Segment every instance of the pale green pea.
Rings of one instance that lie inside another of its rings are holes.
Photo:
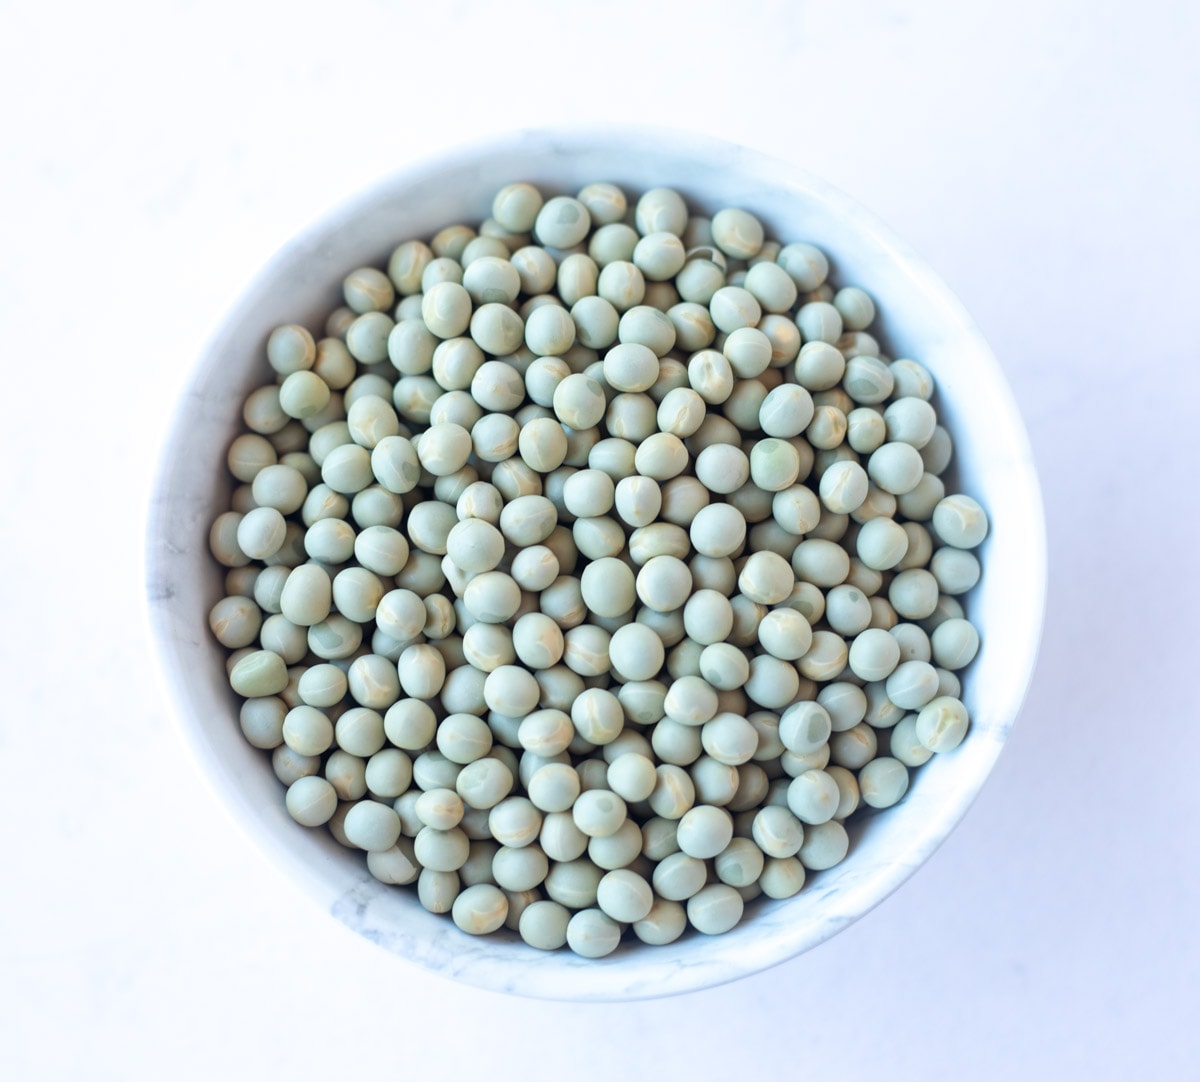
[[[832,587],[844,582],[849,573],[850,563],[846,550],[833,541],[820,538],[808,538],[797,545],[791,562],[797,577],[820,587]]]
[[[386,709],[398,699],[400,689],[397,671],[394,663],[377,654],[368,654],[357,658],[352,662],[347,672],[348,687],[352,698],[362,707],[378,710]],[[382,739],[382,719],[380,719],[380,739]],[[373,754],[369,752],[355,751],[355,754]]]
[[[930,440],[920,451],[927,472],[932,474],[939,475],[948,467],[953,455],[953,445],[948,432],[943,426],[939,425],[935,427],[934,433]]]
[[[307,634],[309,649],[317,656],[326,660],[337,660],[351,656],[360,647],[362,640],[362,627],[339,613],[331,612],[326,619],[310,626]]]
[[[661,187],[648,190],[640,196],[635,206],[635,223],[638,231],[643,237],[660,232],[666,232],[681,237],[687,225],[688,213],[686,204],[682,196],[672,189]]]
[[[477,883],[468,886],[455,897],[451,909],[452,919],[460,930],[471,935],[486,935],[494,932],[502,927],[508,914],[509,904],[507,897],[498,886],[488,883]]]
[[[455,564],[464,571],[477,573],[491,570],[498,566],[504,555],[506,541],[498,528],[485,520],[477,518],[468,518],[459,521],[449,529],[446,539],[446,553]]]
[[[583,676],[600,676],[608,673],[610,665],[609,647],[612,635],[606,630],[591,624],[582,624],[567,631],[564,637],[564,647],[563,660],[572,671]]]
[[[363,707],[355,707],[345,711],[338,717],[333,730],[337,745],[344,751],[351,755],[364,760],[373,755],[383,747],[385,740],[382,716],[375,710]]]
[[[662,899],[674,902],[686,901],[697,893],[705,886],[707,879],[707,868],[704,861],[696,857],[679,851],[667,855],[657,863],[652,874],[653,891]]]
[[[551,248],[568,249],[582,242],[591,228],[591,218],[587,207],[577,199],[567,196],[555,196],[545,202],[537,212],[533,228],[534,235],[540,244]]]
[[[364,364],[376,364],[386,359],[389,354],[389,337],[395,325],[391,316],[382,311],[370,311],[356,317],[346,330],[345,343],[350,354],[358,361]]]
[[[785,313],[791,310],[797,300],[798,292],[795,282],[784,268],[773,262],[764,261],[755,264],[748,268],[743,285],[758,301],[763,311],[769,313]]]
[[[677,767],[688,767],[700,758],[704,750],[700,740],[700,727],[689,725],[665,717],[654,726],[654,730],[650,735],[650,748],[660,763],[669,763]]]
[[[736,208],[725,208],[718,211],[711,220],[711,226],[713,241],[723,252],[736,259],[749,259],[757,255],[762,247],[765,237],[762,223],[750,213]]]
[[[648,802],[655,815],[664,819],[680,820],[685,813],[692,808],[695,801],[695,785],[688,773],[680,766],[661,762],[656,768],[657,781]]]
[[[871,625],[871,601],[856,585],[846,582],[830,590],[826,597],[826,623],[835,631],[844,636],[857,635]]]
[[[422,295],[421,314],[425,325],[432,334],[443,340],[455,338],[463,334],[470,324],[472,312],[472,297],[463,285],[450,281],[435,283]],[[427,363],[416,369],[397,364],[397,368],[410,374],[418,374],[432,367],[433,346],[428,348]],[[396,364],[395,355],[389,342],[389,354]]]
[[[604,415],[607,408],[607,400],[602,387],[594,378],[578,373],[573,373],[560,382],[553,394],[553,410],[562,423],[576,429],[590,428],[596,425]]]
[[[775,859],[791,858],[798,852],[804,840],[804,825],[787,806],[769,805],[760,809],[755,815],[752,828],[752,838],[766,856]]]
[[[397,748],[383,748],[370,756],[364,768],[364,780],[367,788],[374,796],[386,799],[394,799],[408,791],[412,778],[412,761],[405,752]]]
[[[502,846],[492,859],[491,872],[498,886],[509,892],[533,891],[542,884],[549,870],[549,861],[542,849],[535,844],[518,848]]]
[[[888,587],[888,599],[898,615],[909,620],[920,620],[932,614],[938,604],[939,590],[937,579],[928,571],[920,568],[909,568],[895,575]]]
[[[945,484],[937,475],[925,472],[917,486],[909,492],[897,497],[897,508],[902,515],[912,520],[929,521],[937,505],[945,496]]]
[[[829,714],[820,703],[809,701],[801,701],[788,707],[779,718],[779,737],[785,747],[797,755],[806,755],[815,752],[829,740],[832,731],[832,721]]]
[[[541,693],[536,680],[530,672],[520,666],[509,664],[499,666],[487,675],[484,686],[484,696],[489,709],[513,718],[524,716],[536,708]]]
[[[971,497],[961,494],[955,494],[942,499],[933,510],[932,523],[939,538],[947,545],[960,549],[971,549],[982,543],[988,532],[988,519],[982,507]]]
[[[564,304],[571,310],[583,298],[597,295],[599,275],[600,271],[593,259],[583,253],[576,253],[566,257],[558,266],[556,285],[558,295]]]
[[[615,307],[605,298],[595,295],[584,295],[575,301],[570,308],[570,314],[575,326],[576,339],[580,344],[593,349],[604,349],[612,345],[618,338],[620,317]]]
[[[399,245],[390,255],[388,265],[388,276],[400,295],[418,293],[421,287],[421,279],[424,269],[435,257],[434,251],[422,241],[414,240]],[[450,254],[444,250],[436,254],[442,256]]]
[[[609,789],[586,789],[577,797],[571,810],[572,817],[578,829],[588,837],[606,837],[615,833],[626,819],[627,811],[625,801]]]
[[[292,818],[304,826],[314,827],[327,823],[337,809],[338,798],[333,786],[323,778],[315,776],[305,776],[296,779],[288,788],[285,799],[287,809]]]
[[[567,352],[575,342],[576,334],[576,326],[571,314],[567,309],[557,304],[546,304],[537,308],[529,314],[525,324],[525,344],[536,354],[543,356],[557,356]]]
[[[919,523],[906,522],[902,524],[908,539],[908,547],[904,558],[895,566],[898,571],[925,569],[933,553],[933,540],[929,530]]]
[[[907,714],[891,730],[889,736],[889,749],[891,756],[906,766],[912,768],[924,765],[935,753],[924,745],[917,736],[917,726],[918,714]]]
[[[413,698],[427,700],[438,694],[444,682],[446,669],[445,662],[440,652],[433,646],[426,644],[415,644],[405,648],[397,662],[397,666],[400,684],[406,695]]]
[[[463,807],[462,798],[452,789],[428,789],[417,798],[415,807],[416,815],[426,826],[431,826],[435,830],[452,830],[462,822]]]
[[[894,568],[904,557],[908,548],[908,536],[901,525],[889,518],[879,517],[871,520],[863,524],[856,538],[856,551],[859,558],[867,567],[882,571]]]
[[[375,619],[379,628],[394,639],[402,642],[414,639],[422,630],[427,616],[422,598],[414,591],[404,588],[390,591],[382,596],[376,606]]]
[[[290,423],[291,419],[280,406],[278,385],[271,385],[258,388],[250,393],[244,401],[242,413],[244,423],[255,433],[269,436],[280,432]]]
[[[504,356],[514,353],[524,341],[525,325],[518,313],[506,305],[494,302],[477,306],[469,321],[469,335],[483,351],[494,356]]]
[[[659,673],[665,660],[665,649],[661,640],[656,633],[644,624],[632,623],[621,627],[612,633],[609,648],[609,653],[613,670],[626,681],[649,681]]]
[[[572,915],[567,926],[567,944],[573,952],[583,957],[594,959],[604,957],[616,950],[622,934],[620,925],[598,908],[583,908]]]
[[[251,487],[255,503],[260,507],[272,507],[286,515],[300,510],[308,493],[308,483],[298,469],[283,463],[263,466],[254,477]]]
[[[904,764],[895,758],[887,757],[879,757],[865,764],[858,775],[858,784],[862,802],[873,808],[885,808],[893,806],[901,800],[907,791],[909,780],[908,770]]]
[[[928,370],[918,362],[908,359],[897,359],[889,365],[895,383],[894,394],[897,398],[910,396],[928,400],[932,398],[934,390],[934,381]]]
[[[786,899],[794,896],[803,888],[805,881],[805,869],[800,860],[794,857],[764,860],[764,867],[759,879],[759,885],[764,896],[774,899]]]
[[[829,450],[839,447],[844,441],[848,426],[846,416],[838,407],[828,405],[815,406],[813,417],[808,426],[805,435],[812,447],[821,450]]]
[[[532,362],[525,374],[525,383],[526,393],[531,402],[542,407],[551,408],[553,403],[553,394],[559,383],[572,373],[569,367],[560,357],[541,357]]]
[[[414,850],[417,860],[425,869],[440,872],[456,872],[467,860],[470,850],[470,842],[465,833],[458,827],[442,830],[427,826],[419,831],[414,840]]]
[[[764,868],[764,854],[753,840],[745,838],[734,838],[725,850],[714,859],[714,869],[720,881],[736,888],[745,888],[755,884],[761,875]]]
[[[721,331],[730,333],[742,327],[753,327],[757,325],[762,315],[762,310],[756,297],[743,287],[729,285],[717,289],[708,302],[709,309],[714,325]]]
[[[505,240],[497,236],[484,234],[481,230],[479,235],[471,238],[464,247],[459,257],[459,261],[466,271],[475,261],[486,258],[508,259],[511,250]]]
[[[724,883],[714,883],[705,887],[688,899],[686,909],[689,923],[698,931],[707,935],[719,935],[729,931],[738,924],[744,913],[744,901],[736,889]]]
[[[356,372],[356,362],[339,337],[326,337],[316,343],[316,355],[312,370],[323,379],[331,389],[340,389],[345,387],[354,379]]]
[[[587,185],[578,192],[576,197],[587,209],[594,224],[603,225],[621,221],[625,216],[627,208],[626,197],[620,188],[610,183],[596,182]]]
[[[867,473],[856,460],[844,460],[833,463],[822,473],[819,485],[820,498],[825,507],[837,514],[846,514],[854,512],[862,505],[868,493],[870,483]]]
[[[952,750],[960,744],[966,735],[969,722],[967,710],[959,699],[941,695],[925,705],[918,713],[915,732],[920,743],[931,751],[937,753]]]
[[[743,687],[745,693],[755,704],[770,709],[780,709],[795,699],[799,690],[799,676],[794,665],[764,653],[751,659],[749,676]],[[825,633],[817,632],[814,636],[814,643],[820,642],[818,636]]]
[[[800,293],[812,293],[815,289],[819,289],[829,275],[829,261],[820,249],[808,244],[790,244],[780,248],[779,253],[774,259],[791,277],[796,284]]]
[[[244,596],[227,596],[216,603],[209,612],[209,626],[215,638],[230,650],[248,646],[255,642],[262,624],[262,612],[251,598]]]
[[[289,680],[286,663],[278,654],[268,650],[259,650],[246,653],[233,665],[229,675],[230,684],[234,691],[247,698],[277,695],[287,687]]]
[[[849,836],[841,823],[834,820],[810,827],[806,832],[805,841],[797,855],[805,868],[814,871],[826,870],[841,862],[849,848]]]
[[[757,750],[758,740],[757,732],[743,716],[730,712],[720,712],[701,727],[701,744],[707,754],[719,763],[728,766],[740,766],[750,761]]]
[[[932,437],[937,424],[937,417],[932,406],[923,399],[909,396],[895,399],[886,408],[883,415],[889,441],[906,443],[918,449],[925,446]]]
[[[817,496],[806,485],[794,485],[775,493],[772,500],[771,508],[774,521],[790,534],[798,537],[808,533],[816,527],[821,517],[821,508]]]
[[[868,703],[863,720],[875,729],[889,728],[897,723],[904,715],[904,711],[891,702],[886,696],[885,683],[881,681],[867,682],[862,689]]]
[[[455,778],[454,787],[469,808],[484,810],[492,808],[511,792],[514,784],[514,775],[508,766],[497,758],[485,757],[464,765]]]
[[[280,374],[286,376],[298,371],[310,369],[313,365],[316,355],[316,345],[312,335],[306,328],[295,324],[287,324],[275,328],[268,338],[266,346],[267,359],[273,369]]]
[[[350,567],[341,571],[333,578],[331,590],[333,604],[342,615],[358,623],[365,623],[374,619],[378,605],[384,594],[384,587],[378,576],[363,567]]]
[[[819,630],[814,632],[812,647],[796,664],[801,676],[814,681],[827,681],[835,678],[845,667],[848,661],[848,645],[842,636],[833,631]],[[770,702],[761,705],[771,706]]]
[[[765,492],[774,493],[787,489],[795,483],[799,476],[800,460],[798,452],[790,442],[779,438],[769,437],[755,442],[749,456],[750,477],[754,485]]]
[[[888,698],[898,707],[906,711],[917,711],[937,696],[938,678],[935,668],[926,661],[913,659],[904,661],[886,678],[885,689]]]
[[[520,291],[530,296],[547,294],[554,287],[558,269],[552,256],[544,249],[537,246],[525,246],[512,253],[510,264],[517,272]]]
[[[260,470],[275,464],[278,460],[277,452],[268,439],[256,433],[243,433],[234,439],[227,452],[226,461],[231,474],[239,481],[251,482]]]
[[[588,243],[588,254],[600,268],[614,261],[629,261],[632,257],[639,240],[637,232],[631,227],[622,222],[615,222],[599,226],[591,236]]]
[[[648,915],[653,903],[654,895],[651,886],[642,876],[626,868],[619,868],[607,872],[597,885],[597,903],[600,910],[616,921],[627,923],[643,919]]]
[[[653,351],[655,357],[664,357],[673,349],[676,342],[676,330],[664,311],[644,305],[636,305],[621,315],[617,328],[617,336],[623,344],[641,345]],[[661,366],[655,362],[655,377],[645,387],[623,387],[623,390],[648,390],[661,375]]]
[[[940,667],[953,671],[962,669],[972,661],[978,652],[980,641],[978,632],[973,625],[964,619],[952,617],[941,622],[934,630],[931,636],[932,656]]]
[[[513,457],[517,451],[521,428],[517,419],[502,413],[488,413],[479,418],[471,428],[472,447],[476,458],[483,462],[498,463]]]
[[[842,329],[841,314],[833,305],[825,301],[812,301],[801,306],[796,315],[796,323],[806,342],[813,343],[826,343],[832,346],[841,336]],[[803,348],[799,354],[805,354]]]
[[[663,231],[645,234],[636,244],[629,255],[623,257],[632,261],[648,280],[658,282],[665,281],[674,277],[684,266],[686,255],[683,243],[676,234]]]
[[[345,495],[352,495],[367,487],[375,481],[372,465],[372,453],[356,443],[347,443],[330,448],[321,465],[322,482],[335,492]]]
[[[726,285],[726,280],[723,262],[719,264],[710,258],[709,249],[700,249],[695,255],[689,252],[686,263],[676,277],[675,283],[683,302],[703,307],[707,315],[707,324],[715,330],[716,324],[708,307],[717,291]]]
[[[422,906],[431,913],[441,914],[451,912],[454,901],[461,889],[460,879],[456,872],[439,872],[429,868],[422,868],[417,883],[417,895]]]
[[[739,551],[746,538],[746,520],[736,508],[728,504],[711,504],[699,510],[692,522],[689,532],[691,542],[696,551],[703,555],[715,557],[729,556]]]
[[[645,296],[646,286],[645,279],[640,269],[633,262],[623,261],[614,261],[600,269],[596,282],[596,291],[598,295],[609,302],[617,312],[622,313],[642,303]]]
[[[665,314],[672,324],[678,348],[689,353],[709,347],[713,342],[717,332],[707,307],[703,304],[692,301],[684,301],[669,307]]]
[[[571,911],[557,902],[547,899],[539,899],[529,904],[519,916],[519,933],[525,944],[540,950],[551,951],[561,949],[567,942],[567,930],[571,917]]]
[[[419,292],[421,297],[436,285],[445,282],[463,283],[463,267],[455,260],[442,257],[434,259],[426,265],[421,274],[420,288]]]
[[[397,494],[390,492],[381,485],[373,484],[366,487],[354,495],[351,504],[351,517],[361,530],[376,526],[398,527],[403,517],[405,504]]]
[[[807,428],[813,419],[815,407],[810,392],[802,386],[792,384],[782,384],[768,392],[759,410],[759,425],[768,436],[787,438],[796,437]]]
[[[239,711],[239,724],[244,736],[251,745],[262,750],[272,750],[283,744],[282,725],[288,709],[283,700],[275,696],[244,699]]]
[[[504,185],[496,194],[492,203],[492,216],[501,227],[513,233],[523,233],[531,230],[543,205],[543,197],[536,187],[523,181]]]
[[[321,761],[319,756],[304,756],[297,753],[285,744],[281,744],[273,750],[271,758],[272,769],[279,781],[289,787],[300,777],[316,775],[319,771]]]
[[[346,838],[356,847],[372,852],[386,851],[396,845],[400,835],[400,818],[391,807],[368,799],[353,804],[345,814],[343,828]]]
[[[596,837],[588,839],[587,852],[588,858],[598,867],[605,871],[627,868],[638,860],[641,851],[642,835],[636,821],[626,819],[614,834],[602,838]]]
[[[894,387],[894,381],[889,368],[876,357],[857,356],[847,360],[842,385],[852,401],[863,407],[880,404],[890,396]],[[860,417],[882,417],[873,410],[864,410]],[[858,435],[859,442],[866,442],[867,433]],[[880,425],[880,431],[886,431],[886,426]],[[874,434],[873,427],[870,431],[870,439]],[[877,443],[884,442],[882,436]]]
[[[465,246],[477,235],[474,229],[462,224],[456,224],[444,228],[434,235],[428,247],[419,241],[409,242],[397,249],[397,253],[409,246],[414,248],[412,262],[416,263],[436,257],[453,259],[460,262]],[[389,269],[389,276],[396,282],[396,274]],[[397,290],[404,291],[397,282]],[[397,254],[393,253],[393,261]]]
[[[873,759],[877,753],[878,741],[876,730],[870,725],[864,722],[844,731],[835,733],[831,737],[829,743],[830,758],[835,764],[848,769],[857,770]]]

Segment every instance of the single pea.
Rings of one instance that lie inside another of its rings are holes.
[[[724,883],[714,883],[703,888],[687,901],[687,915],[689,923],[702,934],[717,935],[730,931],[741,920],[744,910],[743,899],[736,889]]]
[[[591,217],[587,207],[577,199],[566,196],[555,196],[545,202],[536,214],[532,232],[540,244],[553,248],[569,249],[582,242],[591,228]]]
[[[909,775],[906,766],[897,759],[889,757],[879,757],[867,763],[861,770],[858,777],[858,783],[863,803],[875,808],[885,808],[893,806],[901,800],[907,791],[909,783]]]
[[[776,805],[767,805],[755,813],[752,829],[752,838],[767,857],[777,859],[792,857],[798,852],[804,840],[804,826],[788,807]]]
[[[246,698],[251,698],[277,695],[287,687],[289,680],[286,663],[278,654],[267,650],[258,650],[245,653],[233,666],[229,675],[229,682],[234,691]]]
[[[629,923],[642,919],[649,914],[654,898],[652,886],[641,876],[625,867],[606,872],[597,886],[597,906],[613,920]]]
[[[828,276],[829,270],[828,259],[821,250],[807,243],[793,243],[784,246],[777,255],[777,262],[792,278],[801,293],[809,293],[821,287]]]
[[[820,301],[811,301],[802,305],[797,312],[796,323],[806,343],[823,343],[831,346],[838,340],[843,330],[842,316],[831,303]],[[844,368],[844,360],[838,353],[842,363],[839,367]],[[802,381],[797,371],[798,382]],[[833,386],[836,380],[828,385]]]
[[[960,549],[971,549],[981,544],[988,532],[988,518],[979,503],[967,495],[958,494],[945,497],[935,507],[932,518],[933,527],[944,544]]]
[[[867,463],[867,472],[870,478],[879,488],[898,496],[910,492],[918,486],[924,473],[924,464],[917,449],[906,443],[889,442],[884,444],[871,454]]]
[[[619,924],[598,908],[582,908],[571,916],[567,926],[567,944],[573,952],[583,957],[592,959],[604,957],[613,952],[619,944],[622,932]]]
[[[952,750],[960,744],[965,737],[969,723],[967,710],[961,701],[953,697],[939,696],[926,705],[918,712],[915,732],[920,743],[931,751],[937,753]]]
[[[900,646],[897,640],[884,629],[868,628],[857,635],[851,644],[848,655],[848,664],[852,672],[861,679],[868,681],[885,680],[896,668],[900,661]]]
[[[849,848],[849,837],[844,826],[835,819],[810,827],[806,832],[805,841],[797,855],[805,868],[814,871],[826,870],[841,862]]]
[[[938,678],[935,668],[926,661],[916,659],[904,661],[886,678],[885,687],[887,697],[897,706],[907,711],[916,711],[937,696]]]
[[[395,845],[400,836],[400,819],[389,805],[366,799],[353,804],[346,813],[343,828],[347,839],[356,847],[372,852],[386,851]]]
[[[980,640],[978,632],[973,625],[963,618],[950,618],[940,623],[931,634],[932,655],[937,664],[945,669],[956,671],[965,667],[973,660],[979,650]]]
[[[584,568],[580,581],[582,596],[590,611],[601,617],[617,617],[632,609],[636,597],[634,572],[622,561],[614,558],[603,558],[591,562]]]
[[[496,885],[487,883],[479,883],[466,887],[453,901],[451,912],[454,923],[462,931],[472,935],[486,935],[496,931],[503,926],[508,913],[508,900],[503,891]]]
[[[835,780],[823,770],[811,768],[791,780],[787,792],[787,804],[792,813],[803,823],[809,826],[815,826],[831,820],[841,798]]]
[[[800,860],[793,857],[778,859],[768,859],[764,861],[764,867],[758,883],[765,896],[774,899],[786,899],[794,896],[803,888],[805,881],[805,869]]]
[[[296,779],[288,788],[285,799],[287,809],[292,818],[304,826],[315,827],[328,822],[336,810],[338,801],[337,794],[332,785],[323,778],[316,776],[305,776]]]

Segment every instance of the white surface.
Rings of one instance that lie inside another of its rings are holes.
[[[667,13],[646,4],[507,4],[197,5],[174,3],[6,7],[0,49],[4,359],[6,390],[2,549],[9,572],[0,647],[8,696],[0,722],[0,787],[8,862],[0,925],[0,1075],[7,1078],[237,1078],[446,1072],[527,1078],[534,1048],[574,1077],[717,1077],[753,1061],[763,1078],[801,1069],[815,1076],[1181,1078],[1194,1073],[1197,933],[1195,666],[1194,478],[1199,352],[1191,319],[1197,294],[1198,14],[1185,3],[691,4]],[[263,262],[300,226],[408,158],[498,127],[576,119],[669,120],[793,157],[879,213],[956,289],[1006,367],[1038,455],[1049,514],[1051,589],[1041,666],[1025,711],[983,797],[927,867],[885,905],[820,949],[759,977],[698,995],[628,1007],[527,1004],[421,975],[341,927],[289,890],[222,813],[172,731],[150,675],[140,611],[138,518],[156,442],[186,370],[220,315]],[[446,1051],[468,1022],[476,1035]]]
[[[557,128],[507,134],[402,171],[319,223],[257,278],[207,348],[167,443],[164,466],[152,498],[147,582],[168,688],[197,757],[270,859],[280,860],[326,910],[395,954],[476,986],[554,999],[619,1000],[694,991],[761,970],[819,944],[877,905],[929,858],[966,812],[1004,745],[1031,677],[1046,588],[1042,509],[1028,443],[997,364],[968,316],[916,256],[840,192],[784,162],[717,140],[679,135],[659,127],[584,130]],[[229,505],[230,484],[219,464],[242,425],[240,407],[245,395],[269,376],[261,346],[273,328],[288,321],[319,327],[329,312],[341,273],[381,261],[398,239],[432,235],[454,219],[485,217],[495,192],[518,176],[548,192],[574,192],[601,175],[633,194],[673,177],[685,186],[694,212],[711,214],[723,206],[752,206],[780,237],[815,243],[829,258],[842,280],[867,289],[886,316],[878,322],[894,355],[921,359],[938,381],[940,418],[955,434],[956,484],[984,504],[994,525],[979,552],[989,574],[966,602],[985,644],[966,681],[964,702],[971,714],[971,739],[916,772],[902,805],[864,823],[860,815],[851,827],[852,856],[811,879],[799,896],[781,905],[757,905],[735,931],[716,939],[692,936],[654,950],[632,945],[602,965],[562,950],[548,956],[493,937],[467,941],[447,920],[426,914],[413,894],[380,884],[325,832],[299,831],[282,806],[279,784],[263,754],[247,744],[237,726],[223,666],[224,652],[207,634],[204,623],[223,586],[206,542],[208,522]]]

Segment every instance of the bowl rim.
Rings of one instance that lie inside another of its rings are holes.
[[[881,220],[827,181],[786,160],[727,140],[653,125],[600,124],[587,126],[523,128],[455,145],[417,158],[344,199],[306,225],[265,263],[218,321],[183,379],[183,390],[164,429],[143,522],[144,611],[156,661],[155,670],[167,709],[219,806],[270,862],[343,923],[409,961],[479,987],[545,998],[604,1001],[649,998],[698,990],[757,973],[802,954],[869,912],[908,879],[959,824],[980,792],[1029,691],[1042,634],[1046,594],[1046,533],[1042,498],[1028,436],[1006,379],[987,342],[959,299],[933,269]],[[975,361],[985,367],[1011,443],[1026,466],[1021,481],[1027,515],[1025,565],[1030,606],[1023,613],[1021,662],[1005,708],[1008,724],[976,759],[976,769],[959,791],[953,807],[925,837],[921,859],[895,862],[843,894],[839,918],[813,930],[742,945],[737,954],[716,967],[676,965],[648,980],[649,972],[664,966],[651,950],[642,965],[624,950],[606,960],[590,961],[537,953],[513,970],[513,957],[497,963],[475,944],[460,944],[461,965],[423,955],[408,938],[390,936],[374,903],[376,885],[368,876],[332,901],[326,861],[299,860],[274,843],[245,798],[223,783],[229,769],[178,692],[178,673],[186,661],[178,648],[169,584],[163,575],[170,480],[196,400],[196,382],[283,272],[387,194],[454,171],[470,170],[499,154],[552,148],[554,154],[607,145],[616,150],[638,140],[699,161],[723,158],[740,173],[785,177],[792,188],[817,197],[833,209],[852,216],[857,230],[906,270],[971,339]]]

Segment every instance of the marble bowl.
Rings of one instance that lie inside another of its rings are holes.
[[[638,999],[685,992],[740,978],[790,959],[826,940],[877,905],[918,869],[962,818],[990,772],[1016,716],[1034,667],[1045,593],[1044,529],[1039,490],[1027,438],[1004,377],[979,332],[954,296],[913,251],[849,198],[795,166],[740,147],[671,131],[624,129],[521,131],[412,165],[339,208],[284,249],[249,287],[201,356],[166,441],[149,512],[146,595],[167,697],[197,761],[232,816],[321,908],[364,936],[411,963],[476,986],[538,997],[577,1000]],[[238,703],[226,683],[223,651],[207,632],[207,611],[222,594],[222,575],[206,549],[209,523],[228,503],[231,485],[223,464],[225,448],[239,429],[241,402],[250,389],[270,378],[262,349],[270,328],[289,321],[316,327],[339,301],[341,276],[358,265],[381,262],[400,240],[430,235],[445,224],[485,218],[497,188],[520,178],[551,192],[572,193],[591,180],[611,180],[634,192],[661,185],[677,187],[697,209],[743,206],[759,215],[775,238],[813,242],[829,254],[836,280],[868,289],[879,305],[881,337],[891,355],[919,359],[936,377],[938,412],[955,437],[957,487],[982,501],[993,527],[980,553],[985,575],[968,599],[968,613],[981,631],[984,646],[963,681],[973,724],[964,744],[917,770],[904,802],[884,813],[854,819],[850,854],[840,866],[811,876],[802,893],[784,902],[756,901],[736,929],[720,938],[689,934],[666,948],[630,943],[603,961],[536,952],[511,934],[472,939],[422,908],[410,890],[381,885],[367,874],[362,855],[342,848],[323,830],[304,830],[289,818],[267,756],[246,743],[237,724]]]

